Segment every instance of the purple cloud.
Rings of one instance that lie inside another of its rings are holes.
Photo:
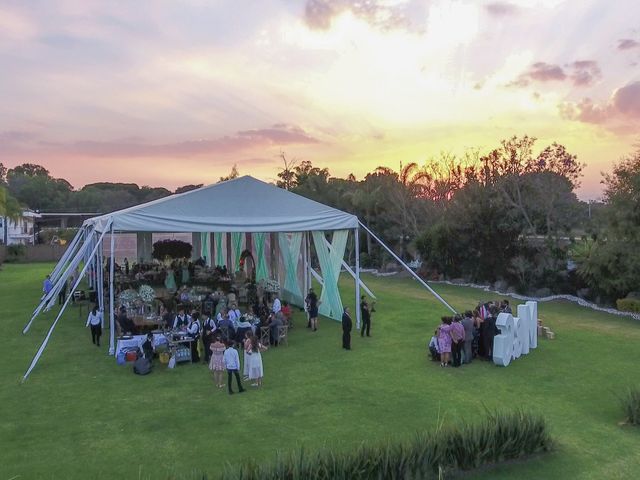
[[[282,124],[276,124],[269,128],[240,131],[234,135],[211,139],[202,139],[163,144],[149,144],[133,139],[126,139],[110,141],[94,141],[90,140],[80,141],[68,144],[49,142],[38,142],[39,147],[49,148],[64,153],[84,155],[92,157],[153,157],[170,156],[185,157],[209,154],[224,154],[235,153],[257,147],[281,146],[297,144],[313,144],[320,143],[318,139],[314,138],[300,127]]]
[[[590,60],[584,60],[580,61],[575,61],[569,66],[572,71],[570,75],[571,80],[575,86],[587,86],[592,84],[597,79],[601,78],[601,71],[596,61]]]
[[[510,3],[506,2],[493,2],[485,5],[485,10],[491,15],[495,17],[502,17],[517,15],[520,11],[519,7]]]
[[[308,0],[305,5],[304,16],[305,22],[309,28],[320,30],[327,30],[331,26],[333,19],[345,12],[349,11],[355,16],[366,21],[374,26],[385,29],[396,28],[407,25],[407,19],[398,7],[381,4],[373,0]]]
[[[622,39],[618,40],[618,44],[617,49],[620,50],[628,50],[636,48],[640,46],[640,42],[637,41],[633,39],[628,39],[627,37],[626,39]]]
[[[625,133],[636,132],[640,124],[640,80],[628,84],[614,91],[610,101],[600,104],[596,104],[589,98],[585,98],[577,103],[566,103],[559,105],[560,114],[564,118],[582,122],[602,125],[614,131]]]

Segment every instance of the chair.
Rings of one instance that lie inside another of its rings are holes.
[[[288,326],[278,326],[278,336],[277,340],[278,344],[285,343],[288,347]]]
[[[270,344],[270,327],[266,326],[262,326],[261,328],[260,326],[260,342],[261,344],[266,346]]]

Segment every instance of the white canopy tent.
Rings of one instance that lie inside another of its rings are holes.
[[[338,288],[338,279],[343,265],[355,280],[356,326],[360,325],[360,287],[371,293],[360,279],[359,248],[355,248],[355,271],[346,264],[344,258],[349,232],[353,233],[354,245],[359,245],[359,226],[366,228],[357,217],[248,176],[238,178],[86,220],[52,273],[53,288],[49,294],[44,296],[22,333],[26,333],[39,313],[55,305],[58,293],[71,276],[74,280],[71,291],[76,289],[88,271],[90,285],[96,287],[100,311],[104,312],[103,292],[105,235],[111,233],[108,250],[110,261],[108,271],[109,299],[108,303],[110,332],[109,353],[113,354],[115,349],[114,248],[114,233],[134,232],[138,234],[139,257],[151,259],[151,233],[156,232],[191,232],[199,247],[197,254],[203,254],[211,265],[212,258],[237,260],[244,240],[240,234],[245,234],[254,245],[258,273],[265,279],[269,277],[265,248],[266,235],[271,236],[272,252],[278,250],[282,290],[292,302],[301,306],[313,274],[322,284],[320,313],[336,320],[341,320],[343,307]],[[67,298],[23,378],[26,379],[36,364],[68,303]],[[444,300],[413,272],[385,245],[367,229],[367,231],[448,308],[454,311]],[[313,247],[320,264],[320,274],[311,268],[311,253]]]

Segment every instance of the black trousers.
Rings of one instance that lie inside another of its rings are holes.
[[[349,350],[351,349],[350,345],[351,339],[351,334],[350,330],[343,330],[342,343],[342,347],[345,349]]]
[[[58,304],[60,305],[64,304],[64,303],[66,299],[66,292],[64,291],[60,291],[58,295]]]
[[[98,325],[90,325],[91,332],[92,338],[92,343],[97,344],[99,347],[100,343],[100,338],[102,334],[102,328],[100,324],[96,324]]]
[[[212,353],[210,349],[211,341],[210,339],[207,339],[207,337],[203,337],[203,346],[205,359],[206,363],[209,363],[211,356]]]
[[[235,375],[236,380],[239,392],[245,391],[241,383],[241,381],[238,370],[234,369],[235,370],[227,370],[228,378],[228,383],[227,381],[228,389],[229,393],[233,393],[232,384],[232,379],[233,379],[232,375]]]
[[[199,338],[197,338],[191,342],[190,347],[191,345],[191,350],[192,362],[197,363],[195,362],[199,362],[198,346]]]
[[[458,343],[453,342],[451,347],[453,360],[453,366],[458,368],[461,364],[461,357],[463,346],[463,341],[456,342]]]
[[[361,336],[364,336],[366,329],[366,335],[370,337],[370,330],[371,322],[370,318],[365,319],[363,316],[362,320],[361,331]]]

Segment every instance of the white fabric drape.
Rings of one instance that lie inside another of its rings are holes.
[[[280,252],[282,257],[285,271],[285,278],[284,285],[282,290],[284,299],[295,305],[302,306],[304,301],[298,280],[298,263],[303,235],[300,231],[289,234],[285,233],[278,233],[278,239],[280,248]]]
[[[337,285],[348,236],[348,230],[333,231],[332,248],[330,252],[324,241],[325,239],[325,233],[316,231],[312,232],[314,244],[319,261],[324,283],[320,299],[321,303],[319,309],[319,313],[330,318],[337,320],[341,320],[343,312],[343,307],[339,292]]]

